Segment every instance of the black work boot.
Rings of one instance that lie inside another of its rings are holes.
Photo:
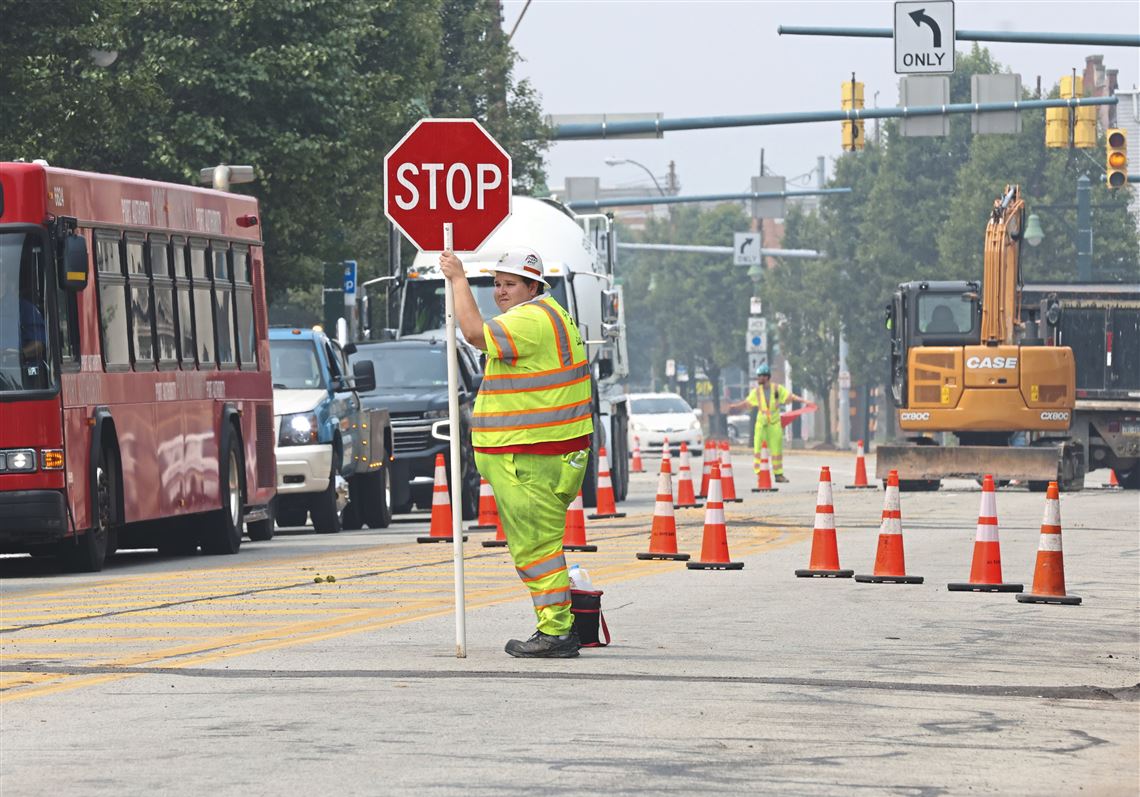
[[[512,639],[505,645],[505,651],[513,657],[534,658],[567,658],[579,656],[580,641],[576,633],[572,629],[568,634],[560,636],[549,635],[537,630],[530,639],[523,641]]]
[[[779,483],[787,483],[790,481],[782,474],[777,474],[775,477],[775,481]]]

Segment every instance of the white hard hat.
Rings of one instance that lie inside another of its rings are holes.
[[[524,247],[517,247],[509,250],[502,255],[491,270],[500,271],[517,275],[537,281],[548,287],[549,283],[545,279],[542,259],[535,250]]]

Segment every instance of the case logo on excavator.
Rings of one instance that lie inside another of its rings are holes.
[[[1041,420],[1046,421],[1068,421],[1070,416],[1068,411],[1041,411],[1040,416]]]
[[[917,412],[911,411],[909,412],[900,412],[900,419],[903,421],[926,421],[930,420],[930,412]]]
[[[983,357],[973,356],[966,359],[966,367],[972,369],[1012,369],[1017,367],[1018,358],[997,356],[993,357],[987,356]]]

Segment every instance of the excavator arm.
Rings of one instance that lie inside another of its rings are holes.
[[[981,344],[991,346],[1014,343],[1014,329],[1017,324],[1021,282],[1019,271],[1019,258],[1024,222],[1025,205],[1021,198],[1019,186],[1007,185],[1001,197],[995,200],[991,217],[987,225],[985,238],[981,330]]]

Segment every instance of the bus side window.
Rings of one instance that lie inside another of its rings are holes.
[[[148,240],[149,270],[153,287],[155,328],[158,360],[160,369],[169,369],[176,368],[178,363],[178,349],[174,287],[170,269],[169,245],[167,237],[151,234]]]
[[[211,245],[211,256],[216,329],[217,333],[217,360],[221,368],[234,368],[238,362],[235,347],[235,316],[233,304],[233,290],[229,268],[228,247],[224,242],[213,241]]]
[[[193,297],[195,348],[199,370],[212,370],[215,362],[214,315],[211,284],[208,276],[206,242],[199,239],[190,239],[189,265]]]
[[[256,336],[253,308],[253,289],[250,283],[249,262],[249,251],[247,247],[236,244],[231,248],[232,272],[235,284],[236,336],[238,347],[238,355],[242,369],[257,370]]]
[[[183,370],[191,370],[195,368],[196,358],[191,284],[188,278],[188,251],[185,238],[174,236],[171,242],[171,267],[177,308],[176,315],[178,358],[181,362]]]
[[[155,342],[152,310],[153,306],[151,287],[145,257],[145,237],[141,234],[128,232],[125,237],[125,257],[131,313],[131,332],[134,369],[138,371],[150,371],[155,369]]]
[[[110,370],[127,370],[130,366],[129,335],[127,284],[122,265],[121,240],[117,231],[96,231],[96,272],[103,359],[105,366]]]

